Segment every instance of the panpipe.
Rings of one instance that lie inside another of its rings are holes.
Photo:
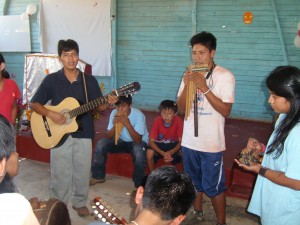
[[[186,100],[185,116],[185,120],[190,116],[190,112],[192,105],[193,101],[197,101],[196,97],[197,91],[195,83],[192,81],[188,81],[187,85]],[[194,72],[203,71],[208,71],[208,65],[206,64],[193,64],[189,66],[188,69]],[[195,114],[198,112],[194,112]]]
[[[115,127],[115,144],[116,146],[120,137],[120,135],[124,126],[125,125],[121,122],[116,122]],[[114,118],[119,117],[126,115],[126,113],[121,112],[117,112],[115,116],[116,117]]]

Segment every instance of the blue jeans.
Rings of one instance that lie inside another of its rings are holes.
[[[92,162],[92,177],[96,179],[101,179],[105,178],[106,174],[106,168],[107,154],[108,152],[113,153],[130,153],[132,156],[134,165],[133,180],[135,187],[139,187],[143,182],[146,175],[146,153],[147,145],[143,140],[140,145],[133,142],[126,142],[119,139],[118,143],[116,146],[114,139],[104,139],[106,138],[99,140],[96,146]]]

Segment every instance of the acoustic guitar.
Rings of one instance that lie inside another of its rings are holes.
[[[45,105],[46,108],[56,112],[59,112],[64,115],[67,119],[65,124],[56,124],[49,118],[33,112],[31,118],[31,128],[34,139],[41,148],[48,149],[55,147],[62,139],[66,134],[74,132],[78,130],[78,125],[76,121],[76,117],[95,108],[100,105],[107,103],[108,99],[107,95],[91,101],[85,104],[81,105],[79,103],[75,98],[70,97],[66,98],[56,106]],[[117,96],[124,96],[135,93],[140,90],[140,85],[137,81],[123,86],[117,90],[114,91],[110,94]]]

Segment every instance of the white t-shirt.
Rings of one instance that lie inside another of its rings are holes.
[[[3,193],[5,194],[0,194],[0,211],[1,225],[39,225],[39,223],[36,217],[33,212],[32,208],[28,200],[23,196],[17,193]]]
[[[201,90],[197,90],[198,96],[198,137],[194,137],[194,109],[193,104],[190,111],[190,116],[184,121],[184,125],[182,141],[182,146],[195,150],[205,152],[218,152],[226,150],[225,143],[225,137],[224,132],[225,118],[218,112],[213,108],[204,95]],[[206,81],[213,94],[219,98],[226,103],[234,103],[234,99],[235,79],[232,73],[228,70],[220,66],[216,66],[212,74]],[[178,96],[180,96],[184,88],[184,84],[183,79],[178,92]]]

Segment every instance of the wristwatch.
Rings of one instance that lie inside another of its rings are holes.
[[[268,168],[261,166],[263,167],[260,167],[258,174],[262,176],[263,177],[265,177],[265,174],[268,169]]]

